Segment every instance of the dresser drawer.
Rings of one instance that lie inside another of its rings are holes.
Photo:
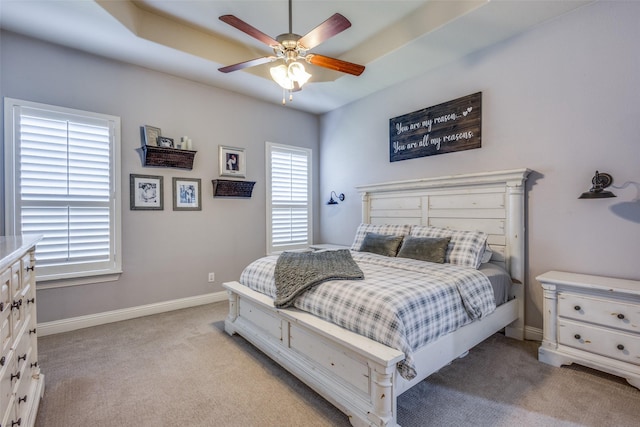
[[[569,292],[558,292],[558,316],[563,317],[633,332],[640,333],[640,306],[616,300],[593,297],[586,296]]]
[[[5,409],[4,405],[9,399],[12,393],[13,386],[12,388],[11,374],[15,373],[14,368],[13,353],[9,353],[5,358],[5,362],[4,366],[0,367],[0,416],[4,415]]]
[[[10,318],[11,309],[5,306],[4,310],[0,311],[0,359],[2,356],[6,356],[13,342],[13,329],[10,323],[11,316]]]
[[[15,400],[12,394],[9,399],[5,400],[7,401],[6,412],[4,407],[0,407],[0,417],[4,417],[0,419],[0,426],[12,426],[12,422],[16,422],[14,421],[17,420],[17,410],[14,404]]]
[[[14,299],[16,298],[18,294],[22,291],[22,282],[21,278],[22,262],[18,261],[12,265],[10,269],[11,273],[11,286]]]
[[[558,344],[563,345],[626,362],[640,365],[640,336],[619,331],[615,331],[585,324],[571,321],[564,319],[560,319],[558,323]]]
[[[22,263],[21,267],[22,275],[21,286],[24,287],[28,285],[31,281],[31,276],[34,271],[35,267],[35,262],[33,261],[30,253],[25,254],[21,259]]]
[[[27,419],[27,412],[29,405],[29,398],[30,390],[33,384],[31,372],[26,362],[22,361],[20,364],[19,371],[21,376],[19,381],[15,390],[15,396],[17,407],[17,418]],[[35,398],[32,393],[31,398]]]
[[[33,346],[33,341],[26,330],[20,337],[19,340],[16,344],[14,352],[17,364],[19,365],[19,369],[22,370],[23,365],[28,365],[30,356],[31,350]]]

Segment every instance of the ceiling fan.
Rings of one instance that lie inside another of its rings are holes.
[[[304,66],[297,60],[303,60],[310,64],[353,75],[358,76],[365,70],[364,66],[325,56],[308,52],[328,39],[351,27],[350,21],[341,14],[336,13],[302,37],[292,32],[292,0],[289,0],[289,32],[279,35],[274,39],[233,15],[224,15],[219,17],[220,20],[236,28],[272,48],[275,54],[219,68],[219,71],[227,73],[283,59],[286,64],[271,68],[271,75],[278,84],[291,92],[300,90],[302,86],[312,76],[304,71]]]

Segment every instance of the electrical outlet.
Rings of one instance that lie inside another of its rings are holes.
[[[215,273],[211,272],[209,273],[208,274],[208,282],[214,282],[215,280]]]

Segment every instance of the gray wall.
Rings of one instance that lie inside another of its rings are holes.
[[[122,173],[120,186],[123,198],[123,273],[119,281],[38,291],[38,321],[43,322],[221,291],[221,282],[238,279],[244,265],[265,254],[265,141],[302,146],[314,150],[314,182],[318,182],[318,117],[160,73],[63,48],[10,33],[1,32],[1,95],[14,98],[121,116],[122,134]],[[196,154],[193,170],[161,168],[143,168],[136,148],[140,147],[140,126],[146,124],[160,127],[164,135],[175,137],[186,135],[192,138]],[[251,200],[212,198],[212,179],[218,178],[218,144],[247,148],[247,179],[257,182]],[[164,176],[164,211],[129,211],[129,177],[131,173]],[[171,177],[202,178],[202,211],[172,211]],[[216,272],[215,284],[207,283],[207,272]],[[295,133],[287,124],[295,123]]]
[[[526,325],[542,328],[542,292],[534,277],[552,269],[600,275],[640,279],[640,184],[632,184],[623,189],[614,189],[617,199],[577,200],[579,194],[589,189],[594,170],[610,172],[619,187],[627,181],[640,182],[640,65],[637,43],[640,38],[640,2],[599,2],[580,9],[430,73],[395,86],[325,115],[321,120],[321,194],[327,199],[331,190],[345,193],[347,200],[338,206],[321,206],[321,241],[349,244],[360,221],[360,199],[353,186],[386,181],[526,167],[534,170],[527,185],[528,235]],[[483,93],[482,149],[388,163],[388,119],[479,91]]]
[[[525,167],[535,170],[528,183],[527,325],[540,329],[542,295],[534,276],[552,269],[640,279],[640,203],[630,203],[640,197],[636,184],[613,190],[619,198],[589,201],[576,200],[588,187],[595,169],[612,173],[619,187],[627,181],[640,182],[640,66],[636,43],[640,38],[640,2],[597,2],[451,64],[322,116],[319,122],[316,117],[163,74],[73,51],[3,32],[1,36],[0,95],[117,115],[122,118],[122,162],[124,275],[116,282],[39,291],[39,321],[53,320],[218,291],[222,282],[238,278],[242,267],[265,252],[264,140],[314,148],[315,177],[320,178],[316,201],[316,241],[350,244],[360,218],[360,201],[354,185],[396,180]],[[483,141],[480,149],[391,163],[388,159],[388,119],[479,91],[483,91]],[[193,170],[143,168],[135,148],[139,146],[139,125],[157,125],[168,136],[190,135],[198,151]],[[252,200],[212,199],[210,179],[217,178],[217,146],[221,144],[247,148],[248,179],[258,181]],[[131,172],[165,176],[165,210],[159,213],[128,210],[128,177]],[[173,177],[200,177],[203,181],[203,210],[199,212],[172,212],[170,201],[170,182]],[[347,194],[345,202],[333,207],[325,204],[331,190]],[[216,284],[205,283],[208,271],[216,272]],[[281,123],[296,122],[296,133]]]

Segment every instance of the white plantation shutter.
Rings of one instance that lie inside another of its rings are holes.
[[[9,153],[12,169],[12,203],[7,203],[7,231],[11,234],[39,234],[44,236],[36,250],[36,262],[39,279],[57,279],[119,272],[120,266],[117,232],[119,228],[119,199],[115,190],[116,164],[119,136],[119,118],[19,101],[13,101],[8,107],[12,109],[13,151]]]
[[[268,184],[267,193],[267,224],[268,234],[267,239],[268,253],[290,249],[307,247],[311,243],[311,150],[295,147],[267,143],[267,180]]]

